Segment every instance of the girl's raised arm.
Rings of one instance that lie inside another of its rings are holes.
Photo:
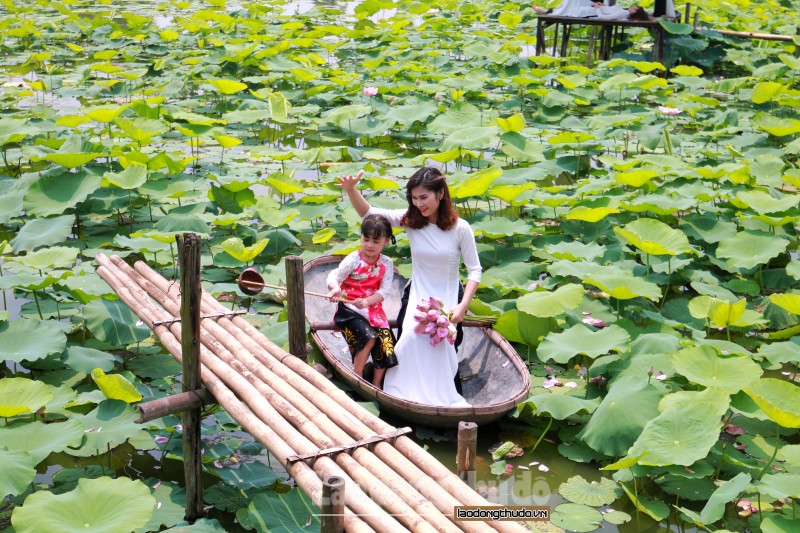
[[[356,176],[349,175],[337,178],[339,182],[335,184],[346,192],[353,207],[360,217],[364,217],[370,208],[370,205],[358,190],[357,185],[363,175],[364,171],[360,170]]]

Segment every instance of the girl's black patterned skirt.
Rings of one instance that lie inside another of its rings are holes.
[[[333,320],[340,328],[349,348],[352,358],[372,339],[377,339],[371,351],[374,368],[387,369],[398,365],[398,361],[394,351],[395,338],[390,328],[377,328],[372,326],[366,318],[349,308],[340,302]]]

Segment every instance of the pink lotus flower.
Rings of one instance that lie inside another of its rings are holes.
[[[430,297],[429,300],[429,304],[432,310],[433,309],[438,310],[442,310],[444,305],[443,301],[440,298],[436,297]]]
[[[591,326],[599,328],[603,328],[608,326],[608,324],[601,320],[593,317],[586,317],[581,321],[584,323]]]
[[[364,95],[369,97],[376,96],[378,93],[378,88],[376,87],[364,87],[363,92]]]
[[[423,322],[416,325],[414,329],[415,333],[420,334],[425,334],[428,323],[427,322]]]
[[[419,304],[416,306],[417,310],[423,312],[423,313],[427,313],[430,309],[429,305],[423,301],[423,303]]]
[[[413,315],[414,320],[418,322],[424,322],[428,321],[427,312],[423,313],[424,312],[418,312]]]
[[[446,338],[453,345],[455,341],[456,331],[454,326],[450,322],[449,314],[443,311],[443,303],[441,299],[434,297],[430,297],[421,300],[420,304],[417,305],[418,313],[415,313],[414,318],[418,323],[414,330],[418,334],[426,334],[430,335],[430,342],[431,346],[437,346],[440,342]]]
[[[446,328],[450,323],[449,319],[446,316],[442,315],[436,320],[438,326]]]
[[[744,435],[745,431],[743,427],[737,426],[732,425],[734,424],[728,424],[725,428],[725,432],[731,435]]]
[[[442,316],[440,312],[438,310],[432,309],[427,313],[428,319],[430,321],[435,322],[440,318],[438,317]]]
[[[448,329],[445,327],[438,327],[436,332],[438,337],[441,339],[447,338],[448,334]]]
[[[682,112],[682,108],[674,108],[663,106],[658,106],[659,111],[664,114],[669,115],[676,115],[681,113]]]
[[[543,387],[546,388],[550,388],[556,386],[562,386],[563,384],[557,378],[553,377],[548,379],[543,383]]]

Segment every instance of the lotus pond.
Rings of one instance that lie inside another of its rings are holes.
[[[207,518],[190,526],[182,522],[184,501],[179,418],[136,425],[133,404],[180,391],[180,368],[95,273],[94,256],[101,251],[147,262],[168,277],[175,276],[174,234],[193,231],[204,236],[204,287],[221,300],[253,309],[250,319],[279,345],[287,340],[281,295],[245,299],[234,283],[240,269],[254,264],[270,284],[282,284],[284,256],[350,252],[357,244],[358,220],[333,184],[338,176],[365,170],[364,192],[376,206],[401,206],[405,179],[424,163],[445,168],[455,201],[476,232],[485,275],[472,311],[499,316],[496,327],[529,363],[533,384],[529,398],[497,426],[481,431],[481,489],[499,500],[553,505],[552,529],[797,531],[800,490],[800,263],[798,259],[800,108],[800,42],[744,41],[679,23],[663,23],[669,35],[665,66],[649,61],[651,38],[646,30],[629,31],[610,60],[588,65],[580,45],[565,57],[531,56],[536,19],[529,5],[508,1],[224,2],[137,2],[135,8],[106,1],[0,1],[0,358],[0,495],[0,529],[19,531],[220,531],[315,530],[314,509],[259,444],[253,442],[224,412],[210,410],[204,420]],[[794,36],[798,1],[707,1],[698,12],[701,27]],[[418,428],[415,434],[449,465],[455,450],[448,436]],[[408,276],[408,244],[402,234],[390,253]]]

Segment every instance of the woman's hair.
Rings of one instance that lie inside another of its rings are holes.
[[[381,215],[375,214],[367,215],[362,221],[361,228],[361,235],[371,239],[388,238],[394,245],[396,241],[392,231],[391,224],[387,218]]]
[[[646,21],[651,19],[649,13],[640,6],[632,6],[629,13],[629,20],[635,20]]]
[[[408,204],[408,209],[401,219],[400,225],[414,229],[421,229],[429,224],[428,219],[423,216],[417,207],[413,205],[412,192],[416,187],[421,187],[437,195],[441,192],[442,196],[438,208],[436,224],[440,229],[446,231],[454,227],[458,220],[459,216],[452,202],[445,177],[440,170],[434,167],[424,167],[416,172],[410,177],[406,187],[406,197]]]

